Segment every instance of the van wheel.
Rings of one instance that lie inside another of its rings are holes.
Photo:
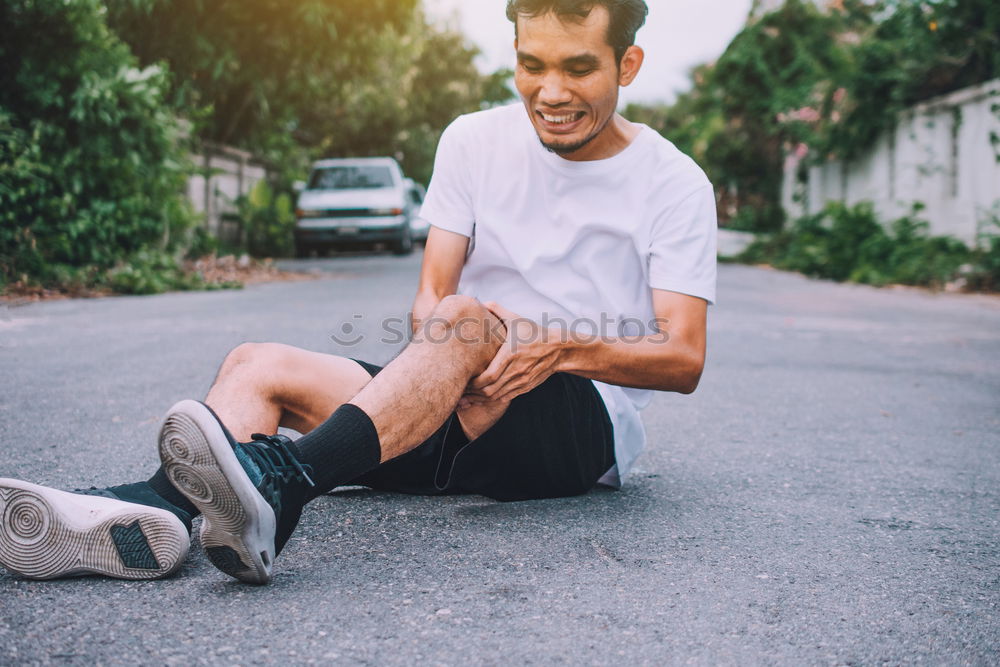
[[[414,244],[412,235],[412,231],[408,223],[403,227],[399,239],[394,242],[392,246],[392,250],[393,254],[402,256],[411,254],[414,248]]]

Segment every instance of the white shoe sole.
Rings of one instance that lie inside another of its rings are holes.
[[[159,454],[168,478],[202,513],[201,543],[214,566],[245,583],[266,584],[271,580],[271,570],[275,554],[274,540],[276,521],[274,512],[254,486],[236,457],[231,444],[218,420],[203,403],[185,399],[172,407],[165,419],[159,436]]]
[[[189,549],[189,534],[179,518],[167,510],[104,497],[71,493],[14,479],[0,478],[0,565],[13,572],[32,579],[46,579],[93,574],[133,580],[154,579],[169,575],[179,568]]]

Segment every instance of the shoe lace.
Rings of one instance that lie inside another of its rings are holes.
[[[252,442],[240,443],[245,453],[258,467],[262,473],[266,483],[270,486],[279,479],[286,483],[295,482],[304,483],[315,488],[315,483],[310,475],[313,471],[313,466],[301,464],[290,448],[291,441],[286,436],[276,435],[252,434]]]

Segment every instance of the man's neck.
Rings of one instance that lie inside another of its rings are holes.
[[[600,134],[585,146],[571,154],[561,155],[564,159],[571,161],[593,161],[611,158],[625,150],[635,139],[641,131],[641,127],[627,120],[619,114],[615,113]]]

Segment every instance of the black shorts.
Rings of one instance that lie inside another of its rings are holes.
[[[503,501],[511,501],[571,496],[585,493],[595,486],[597,480],[615,464],[612,427],[604,402],[590,380],[566,373],[556,373],[536,388],[514,399],[502,417],[485,433],[471,442],[465,435],[454,412],[428,440],[409,452],[387,462],[350,483],[376,489],[423,495],[477,494]],[[374,376],[382,367],[355,360]]]

